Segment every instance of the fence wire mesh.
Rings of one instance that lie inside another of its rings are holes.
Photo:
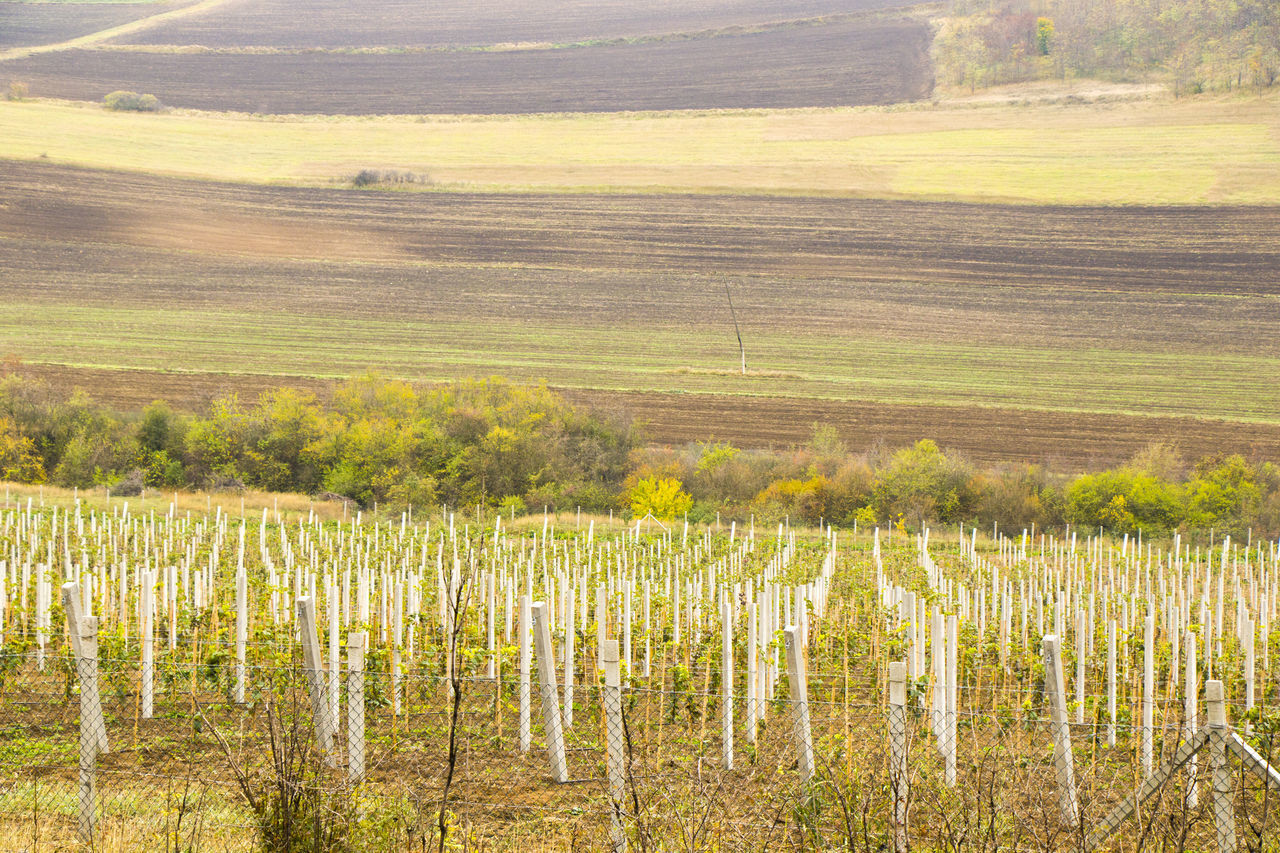
[[[557,669],[567,783],[553,782],[536,666],[527,683],[518,673],[518,649],[500,653],[494,678],[484,677],[483,655],[447,660],[447,646],[416,656],[396,673],[386,647],[370,649],[363,672],[321,673],[322,722],[332,720],[331,747],[321,750],[303,655],[285,640],[249,645],[244,703],[237,703],[234,648],[157,650],[150,716],[144,712],[142,668],[135,648],[112,641],[93,660],[62,653],[8,653],[0,689],[0,848],[62,850],[86,836],[81,802],[92,796],[91,843],[99,849],[435,849],[442,824],[457,838],[484,839],[501,847],[606,849],[618,842],[647,850],[895,849],[894,814],[906,817],[897,840],[916,850],[1084,850],[1091,832],[1143,785],[1142,727],[1119,721],[1111,746],[1105,696],[1087,698],[1088,722],[1070,724],[1080,822],[1073,828],[1061,819],[1049,716],[1037,690],[968,685],[959,691],[953,726],[935,713],[929,686],[911,682],[903,707],[892,706],[874,674],[860,681],[842,672],[809,672],[807,712],[815,768],[806,782],[798,757],[796,719],[785,670],[762,681],[763,696],[749,696],[745,671],[736,672],[732,697],[733,768],[726,767],[723,745],[724,693],[719,666],[672,651],[656,658],[647,677],[637,665],[610,694],[593,654],[578,659],[567,711],[562,667]],[[1251,771],[1228,741],[1239,737],[1266,765],[1276,744],[1264,727],[1212,729],[1195,759],[1176,767],[1100,847],[1117,850],[1221,850],[1217,836],[1229,815],[1239,848],[1280,850],[1274,831],[1276,779]],[[1173,761],[1188,732],[1180,701],[1157,702],[1152,733],[1154,770]],[[107,750],[81,728],[83,685],[96,678]],[[902,719],[906,780],[895,783],[891,720]],[[530,745],[521,751],[521,695],[529,690]],[[954,749],[955,783],[947,785],[947,757]],[[612,728],[606,711],[614,696],[619,717]],[[610,784],[611,749],[620,775]]]

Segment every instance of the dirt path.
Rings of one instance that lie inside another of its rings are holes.
[[[135,34],[176,20],[207,12],[231,2],[231,0],[201,0],[193,4],[170,10],[113,27],[64,41],[50,44],[19,47],[0,52],[0,62],[19,59],[35,55],[75,49],[94,47],[108,40],[122,36]]]

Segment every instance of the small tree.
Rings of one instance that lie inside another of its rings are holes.
[[[1050,52],[1054,35],[1054,25],[1052,19],[1045,17],[1038,17],[1036,25],[1036,45],[1038,53],[1042,56],[1048,56]]]
[[[631,491],[630,501],[634,518],[641,518],[650,514],[661,520],[672,519],[685,513],[691,508],[693,502],[691,496],[684,491],[680,481],[670,477],[662,478],[651,476],[638,481]]]
[[[9,417],[0,417],[0,479],[28,483],[40,483],[45,481],[45,469],[36,444],[30,437],[23,435],[17,423]]]
[[[29,86],[24,82],[15,80],[10,82],[6,96],[6,99],[12,101],[21,101],[26,99],[29,95]]]

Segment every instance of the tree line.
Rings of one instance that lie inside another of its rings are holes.
[[[936,36],[935,57],[940,79],[948,85],[975,88],[1047,78],[1090,77],[1128,81],[1165,80],[1178,95],[1210,90],[1271,88],[1280,80],[1280,5],[1272,0],[1048,0],[997,2],[989,0],[953,0],[950,14]]]
[[[672,448],[646,445],[641,429],[624,414],[590,411],[570,404],[545,386],[521,386],[494,377],[422,388],[372,375],[352,378],[323,400],[308,391],[281,387],[245,401],[233,393],[216,399],[204,414],[183,413],[160,401],[130,414],[99,405],[80,389],[69,393],[15,374],[0,380],[0,480],[112,489],[119,496],[147,488],[229,490],[248,488],[346,499],[364,507],[484,506],[503,513],[555,509],[705,521],[739,519],[853,526],[992,525],[1057,529],[1070,525],[1122,533],[1216,532],[1280,537],[1280,467],[1228,454],[1187,463],[1170,447],[1153,444],[1119,467],[1081,474],[1057,473],[1041,465],[1013,464],[982,468],[926,439],[908,447],[850,452],[830,424],[816,424],[809,442],[782,450],[744,449],[716,440]]]

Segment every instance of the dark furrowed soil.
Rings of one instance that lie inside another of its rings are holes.
[[[134,44],[203,45],[213,47],[266,46],[300,48],[487,45],[517,43],[560,44],[592,40],[651,36],[773,24],[783,21],[809,19],[914,5],[906,0],[791,0],[783,6],[771,0],[698,0],[692,3],[669,0],[594,0],[580,3],[563,0],[443,0],[426,4],[410,0],[308,0],[304,15],[297,0],[236,0],[202,15],[169,23],[121,39]]]
[[[610,44],[563,49],[484,52],[437,51],[375,54],[319,53],[240,54],[95,51],[68,51],[37,55],[5,63],[0,71],[27,82],[34,95],[94,101],[117,89],[150,93],[169,106],[259,113],[378,114],[495,114],[725,108],[774,108],[897,103],[928,97],[933,84],[929,53],[931,30],[923,19],[892,18],[777,27],[762,31],[713,37]]]
[[[0,1],[0,49],[57,43],[93,33],[169,10],[174,5],[166,3],[33,3]],[[6,82],[5,67],[0,65],[0,82]]]
[[[849,370],[843,356],[876,341],[906,348],[937,344],[1031,347],[1064,365],[1089,352],[1225,354],[1220,373],[1192,379],[1238,397],[1253,368],[1233,366],[1237,359],[1275,358],[1280,347],[1274,208],[1031,208],[854,200],[724,197],[455,195],[248,187],[96,172],[39,164],[5,163],[0,176],[0,287],[37,322],[42,307],[176,313],[213,319],[208,335],[246,315],[271,316],[276,331],[311,335],[311,318],[358,319],[390,328],[423,322],[459,339],[490,326],[533,336],[543,350],[572,330],[655,331],[690,342],[732,334],[722,302],[727,281],[748,336],[782,336],[802,347],[820,339],[834,358],[820,369],[836,377]],[[1116,404],[1081,397],[1076,413],[989,405],[909,405],[878,400],[872,387],[864,399],[815,399],[780,382],[761,394],[604,391],[592,386],[594,373],[561,374],[558,381],[574,399],[626,410],[645,420],[653,440],[667,444],[721,437],[747,447],[807,441],[816,420],[835,423],[852,448],[931,437],[978,460],[1052,460],[1061,466],[1112,465],[1151,441],[1171,441],[1191,458],[1214,450],[1280,458],[1280,425],[1088,412]],[[81,384],[102,400],[135,409],[158,397],[197,409],[230,390],[247,396],[284,383],[326,391],[329,382],[289,376],[277,365],[236,358],[231,338],[219,366],[175,365],[175,371],[102,369],[142,367],[141,363],[103,361],[89,340],[77,360],[22,368],[62,385]],[[725,388],[714,376],[682,378],[653,357],[665,387]],[[289,367],[290,371],[332,375],[330,364]],[[465,368],[479,376],[503,371],[480,362]],[[177,341],[191,328],[147,331]],[[1144,388],[1132,387],[1133,411],[1141,411]]]
[[[547,268],[857,280],[870,283],[903,281],[1049,289],[1052,294],[1075,291],[1274,296],[1280,286],[1280,247],[1273,238],[1280,211],[1272,207],[1046,207],[838,199],[714,196],[536,195],[374,192],[241,186],[10,162],[0,168],[0,236],[77,244],[101,244],[196,251],[202,255],[425,264],[495,264]],[[1130,314],[1132,327],[1148,325],[1151,320]],[[117,266],[130,263],[126,255],[108,261]],[[1115,297],[1093,297],[1099,306]]]

